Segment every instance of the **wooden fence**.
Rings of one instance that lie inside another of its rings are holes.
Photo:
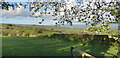
[[[73,47],[71,47],[71,56],[74,56],[73,52],[72,54],[73,50],[73,48],[76,52],[80,52],[78,53],[82,54],[82,58],[84,58],[84,56],[86,56],[90,58],[95,58],[95,57],[91,55],[80,50]]]

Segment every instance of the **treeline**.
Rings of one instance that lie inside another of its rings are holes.
[[[21,25],[7,24],[2,24],[2,28],[1,26],[0,28],[2,31],[0,34],[0,36],[20,36],[29,37],[33,37],[46,36],[45,32],[46,33],[48,34],[46,35],[50,35],[50,33],[54,33],[54,32],[58,33],[62,33],[62,31],[54,29],[54,28],[49,29],[45,29],[46,27],[44,29],[44,26],[28,25]]]
[[[3,36],[18,36],[31,37],[35,37],[39,36],[39,34],[43,33],[45,31],[50,31],[43,28],[39,28],[33,27],[33,28],[25,26],[16,25],[10,24],[2,24],[1,30],[2,28],[2,33],[0,35]]]
[[[46,36],[46,37],[53,38],[59,40],[59,39],[64,40],[71,41],[80,42],[84,42],[91,41],[91,40],[95,42],[100,42],[105,41],[103,42],[111,43],[111,44],[116,42],[113,38],[109,38],[108,35],[93,35],[85,34],[81,35],[77,34],[54,34],[50,36]]]

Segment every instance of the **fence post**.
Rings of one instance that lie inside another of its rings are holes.
[[[84,58],[84,52],[82,55],[82,58]]]
[[[74,48],[72,46],[71,48],[71,56],[73,56],[72,52]]]
[[[84,58],[84,56],[86,56],[90,58],[96,58],[94,57],[93,56],[82,51],[73,47],[71,47],[71,56],[73,56],[74,56],[72,52],[73,52],[73,49],[75,49],[75,51],[80,52],[78,53],[82,54],[82,58]],[[71,57],[71,58],[72,58],[73,57]]]

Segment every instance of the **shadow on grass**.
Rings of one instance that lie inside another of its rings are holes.
[[[60,51],[57,49],[62,48],[69,46],[75,45],[75,43],[70,42],[66,42],[58,40],[48,40],[45,38],[40,38],[42,37],[37,38],[23,37],[3,37],[3,43],[2,41],[3,45],[2,44],[3,52],[3,56],[69,56],[69,53],[71,52],[67,51]]]
[[[99,41],[98,42],[93,40],[94,41],[89,41],[80,43],[72,42],[68,41],[56,40],[52,38],[50,39],[51,38],[39,37],[3,37],[2,43],[3,47],[2,45],[3,51],[3,56],[70,56],[70,47],[72,47],[72,46],[77,48],[90,54],[94,56],[104,56],[104,53],[106,53],[107,49],[108,51],[111,45],[105,42]],[[79,56],[82,56],[78,53],[75,53]]]
[[[60,39],[68,39],[69,42],[71,40],[72,42],[71,38],[75,38],[72,40],[74,41],[78,40],[76,41],[81,43],[83,44],[78,44],[72,47],[75,47],[79,49],[89,53],[94,56],[118,56],[115,54],[111,54],[111,51],[110,53],[106,52],[110,49],[110,46],[114,47],[112,45],[113,42],[114,44],[115,40],[107,37],[109,36],[107,35],[91,35],[85,34],[81,35],[69,34],[54,34],[49,38]],[[80,55],[78,52],[77,55]],[[106,54],[108,55],[105,55]]]

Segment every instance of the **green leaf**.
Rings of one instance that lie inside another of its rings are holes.
[[[90,24],[93,26],[95,26],[95,23]]]
[[[44,19],[41,20],[44,21]]]
[[[39,22],[39,24],[42,24],[42,22]]]

